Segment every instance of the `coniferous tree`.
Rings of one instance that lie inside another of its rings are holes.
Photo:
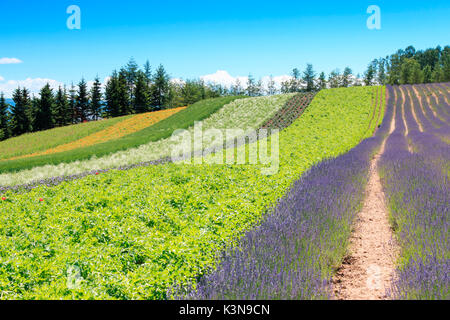
[[[250,74],[249,74],[247,82],[247,86],[246,93],[248,96],[252,97],[256,96],[256,86],[255,81],[252,75]]]
[[[303,80],[306,84],[306,91],[309,92],[314,91],[315,89],[315,85],[314,80],[315,82],[316,73],[314,72],[312,64],[307,64],[307,68],[306,69],[303,73]]]
[[[264,95],[264,90],[263,86],[262,79],[259,79],[257,83],[256,84],[256,91],[255,89],[256,96],[260,96]]]
[[[68,118],[68,123],[74,124],[77,123],[76,101],[76,91],[75,87],[72,82],[69,92],[69,107],[68,113],[69,111]]]
[[[1,93],[0,96],[0,141],[4,140],[9,138],[10,133],[9,132],[9,125],[8,121],[9,117],[8,113],[8,107],[9,107],[7,103],[3,93]]]
[[[150,101],[150,97],[149,88],[147,84],[147,80],[146,76],[144,72],[140,71],[137,75],[135,88],[134,95],[134,100],[133,104],[135,113],[142,113],[147,112],[149,111]]]
[[[38,107],[36,114],[34,123],[33,128],[37,131],[45,130],[53,128],[54,124],[53,123],[52,111],[53,109],[54,99],[53,92],[48,83],[40,90],[40,97]]]
[[[31,99],[31,110],[33,117],[32,115],[31,123],[32,131],[34,132],[39,130],[35,128],[36,116],[40,106],[40,99],[34,95],[33,95]]]
[[[78,89],[76,97],[76,103],[75,107],[78,121],[84,122],[87,121],[89,110],[89,99],[87,85],[86,80],[85,82],[84,78],[79,82],[78,87]]]
[[[352,71],[349,67],[346,67],[344,70],[342,77],[342,87],[349,87],[351,85],[351,81]]]
[[[109,80],[107,81],[105,89],[106,110],[105,110],[107,115],[111,117],[115,117],[119,116],[120,112],[120,108],[118,103],[117,96],[118,76],[117,71],[113,71],[113,73]]]
[[[170,79],[163,66],[161,64],[157,69],[153,79],[153,83],[151,89],[151,104],[154,110],[160,110],[166,107],[169,100],[168,98],[169,90],[169,81]]]
[[[34,120],[35,112],[33,108],[29,90],[23,87],[22,92],[22,103],[24,107],[25,111],[26,118],[26,122],[24,125],[26,128],[26,132],[30,132],[33,131],[32,122],[33,124]]]
[[[118,75],[117,82],[116,90],[116,95],[115,95],[119,109],[119,115],[124,116],[122,115],[127,115],[132,113],[132,102],[130,97],[130,93],[127,79],[128,73],[125,69],[121,69]]]
[[[29,121],[26,110],[26,106],[23,100],[23,91],[19,88],[13,92],[12,100],[13,99],[15,105],[11,109],[11,132],[12,136],[16,136],[21,135],[29,131]]]
[[[102,113],[102,107],[103,109],[102,100],[101,83],[99,78],[97,76],[94,81],[93,85],[91,89],[90,98],[91,96],[89,107],[89,112],[92,117],[94,120],[98,120]]]
[[[150,62],[147,60],[144,66],[144,72],[146,79],[146,83],[148,87],[150,87],[152,79],[152,74]]]
[[[67,125],[70,121],[70,115],[69,102],[68,100],[66,88],[64,86],[64,89],[60,86],[56,94],[54,106],[54,116],[53,114],[55,126],[60,127]]]
[[[274,95],[276,92],[275,82],[272,75],[270,75],[269,80],[267,87],[267,94],[270,95]]]
[[[231,89],[232,95],[239,96],[244,94],[244,91],[241,84],[240,80],[237,78],[234,85],[233,85]]]
[[[337,88],[341,86],[341,75],[339,70],[337,68],[330,73],[328,81],[330,88]]]
[[[326,89],[327,87],[327,83],[326,76],[324,72],[321,72],[319,76],[319,80],[318,85],[320,90]]]

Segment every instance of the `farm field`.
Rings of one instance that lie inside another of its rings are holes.
[[[305,294],[290,292],[292,298],[298,297],[321,298],[328,297],[324,284],[345,253],[345,243],[353,216],[361,204],[363,193],[359,187],[363,186],[369,168],[364,166],[380,142],[372,137],[377,124],[373,119],[383,119],[384,104],[375,98],[377,90],[370,86],[324,90],[317,94],[302,116],[279,133],[280,152],[279,171],[271,175],[260,174],[265,165],[227,165],[205,164],[198,166],[181,163],[173,163],[105,173],[62,183],[54,187],[40,186],[26,193],[4,192],[0,204],[0,242],[2,250],[0,269],[0,286],[4,299],[163,299],[170,296],[171,289],[197,283],[200,275],[207,274],[221,263],[220,252],[235,247],[249,230],[257,230],[263,221],[271,221],[273,207],[276,213],[278,200],[290,193],[291,186],[301,185],[302,179],[296,182],[305,172],[338,160],[322,160],[337,158],[344,163],[354,163],[359,169],[354,179],[348,172],[339,171],[341,179],[348,187],[333,186],[336,193],[329,200],[342,201],[342,211],[329,215],[330,202],[318,201],[320,215],[309,215],[312,238],[288,248],[306,248],[299,253],[310,258],[305,263],[312,267],[300,279],[308,279],[300,285]],[[368,137],[370,147],[364,147],[365,152],[352,152],[345,159],[347,152]],[[247,152],[265,141],[237,147],[238,153]],[[291,96],[279,101],[271,117],[286,104]],[[254,122],[247,122],[249,127],[262,125],[269,117]],[[318,180],[325,173],[333,173],[332,169],[316,170]],[[263,108],[254,102],[245,102],[251,107]],[[320,184],[307,189],[320,191]],[[306,224],[299,223],[298,228],[305,228]],[[344,193],[349,195],[344,199],[339,198]],[[310,172],[304,179],[315,176]],[[271,144],[275,136],[267,138]],[[320,258],[315,257],[316,252],[321,252]],[[324,232],[329,226],[331,232]]]
[[[220,109],[225,105],[239,98],[239,97],[231,96],[204,100],[196,103],[181,111],[151,126],[144,129],[117,139],[86,147],[78,148],[74,150],[62,152],[56,154],[44,155],[30,158],[7,161],[0,161],[0,173],[21,171],[35,167],[62,164],[89,159],[95,157],[99,157],[107,155],[123,150],[134,148],[155,141],[170,137],[174,130],[188,128],[193,125],[195,121],[199,121],[203,120]],[[0,177],[0,185],[4,185],[4,180]],[[40,179],[37,174],[33,180]]]
[[[81,139],[128,119],[133,116],[124,116],[115,118],[69,126],[23,135],[0,142],[0,160],[8,159],[46,150],[54,147]]]
[[[136,115],[115,124],[101,131],[96,132],[78,140],[56,146],[38,153],[34,153],[12,158],[5,160],[13,160],[21,158],[33,157],[41,155],[46,155],[77,149],[109,141],[118,139],[127,135],[137,132],[173,115],[178,112],[185,109],[185,107],[171,109],[158,111]]]
[[[395,104],[397,111],[396,130],[387,140],[385,153],[381,160],[381,175],[389,206],[392,224],[396,233],[401,251],[397,273],[392,290],[392,297],[399,299],[448,299],[450,295],[448,275],[450,260],[448,227],[450,222],[448,212],[450,205],[449,189],[450,145],[439,138],[450,134],[449,122],[443,122],[439,115],[444,116],[450,109],[444,97],[449,95],[444,90],[436,91],[437,86],[443,89],[442,85],[426,85],[414,86],[406,85],[398,87],[389,87],[391,94],[395,95]]]
[[[247,233],[236,246],[228,250],[217,269],[202,278],[195,287],[175,289],[174,296],[180,299],[325,299],[329,298],[348,299],[417,299],[446,300],[450,297],[448,274],[450,259],[448,232],[448,209],[450,204],[448,179],[450,146],[440,138],[449,134],[449,125],[437,115],[444,117],[450,106],[444,98],[447,94],[441,84],[388,87],[385,120],[373,138],[367,139],[346,154],[314,166],[299,180],[294,183],[290,191],[278,204],[271,215],[260,226]],[[373,186],[368,184],[376,184],[372,178],[379,175],[383,192],[376,194],[378,201],[373,208],[369,203]],[[366,285],[370,270],[379,270],[381,287],[371,287]],[[383,204],[379,199],[386,196],[387,212],[379,211]],[[367,274],[358,272],[370,263]],[[394,234],[382,234],[392,228]],[[338,268],[345,256],[347,260]]]
[[[204,117],[201,122],[203,130],[207,130],[211,128],[222,130],[237,127],[243,130],[256,129],[265,121],[270,118],[295,95],[288,94],[269,97],[263,97],[240,99],[230,98],[200,103],[178,113],[167,119],[172,125],[166,129],[164,137],[161,133],[161,125],[164,126],[164,120],[147,129],[142,130],[136,134],[145,136],[152,133],[161,138],[124,151],[120,151],[101,157],[102,151],[95,153],[97,156],[84,161],[75,161],[53,165],[40,166],[29,170],[22,170],[16,173],[6,173],[0,174],[0,186],[8,186],[28,183],[39,180],[60,176],[68,176],[96,170],[109,169],[117,167],[133,165],[148,161],[156,160],[171,156],[171,146],[178,144],[177,140],[165,136],[177,129],[186,129],[193,136],[195,121],[202,120],[195,112],[191,112],[190,108],[200,111],[204,109],[216,111]],[[123,140],[126,144],[128,140],[137,141],[129,135],[128,136],[92,147],[94,152],[96,147],[101,149],[105,146],[116,148]],[[199,149],[215,146],[218,142],[205,138]],[[190,126],[186,127],[187,122],[179,117],[183,114],[189,116]],[[84,152],[85,148],[73,150],[74,156],[73,160],[77,159],[78,152]],[[52,156],[59,158],[60,154],[47,156],[51,164],[53,162]],[[176,127],[177,119],[181,121],[180,126]],[[31,163],[23,162],[29,167]],[[10,166],[8,161],[4,166]],[[62,154],[70,155],[67,152]],[[223,104],[224,100],[228,103]]]

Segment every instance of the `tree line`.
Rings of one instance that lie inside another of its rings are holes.
[[[431,48],[424,50],[416,50],[413,46],[409,46],[405,50],[401,49],[389,56],[373,60],[369,65],[364,75],[364,82],[368,85],[372,85],[379,84],[384,85],[388,84],[393,85],[431,83],[446,82],[450,81],[450,46]]]
[[[170,81],[170,77],[162,64],[153,73],[149,61],[140,69],[133,58],[128,63],[118,71],[113,71],[111,76],[106,82],[105,89],[97,76],[89,90],[86,80],[82,79],[76,86],[72,85],[69,89],[61,86],[55,92],[47,83],[40,91],[39,96],[31,95],[27,88],[17,88],[12,94],[13,106],[7,104],[3,93],[0,94],[0,141],[27,133],[33,132],[110,117],[114,117],[147,112],[193,104],[200,100],[217,97],[224,95],[226,91],[221,86],[207,85],[202,80],[189,80],[179,83]]]
[[[113,71],[104,88],[97,76],[90,89],[84,79],[69,88],[59,87],[55,93],[48,83],[42,88],[38,97],[32,96],[26,88],[17,88],[13,94],[14,106],[9,106],[6,102],[3,94],[0,94],[0,141],[21,134],[110,117],[115,117],[189,105],[204,99],[230,95],[246,95],[251,97],[284,93],[317,91],[322,89],[366,85],[392,85],[425,83],[450,81],[450,47],[446,46],[417,51],[412,45],[404,50],[401,49],[389,56],[373,60],[369,65],[363,76],[355,75],[350,67],[346,67],[342,73],[337,68],[326,76],[325,72],[316,73],[312,64],[308,64],[303,72],[296,68],[292,69],[291,76],[278,87],[272,75],[266,84],[261,79],[257,80],[250,74],[244,84],[238,78],[230,88],[219,84],[206,84],[201,80],[172,81],[164,66],[160,65],[153,71],[148,60],[141,69],[133,58],[118,71]]]

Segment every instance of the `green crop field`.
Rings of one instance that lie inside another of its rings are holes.
[[[177,163],[111,172],[78,180],[65,182],[55,187],[42,186],[22,194],[7,191],[0,205],[0,243],[1,247],[0,288],[4,299],[101,299],[161,299],[166,297],[167,289],[176,284],[190,283],[219,262],[217,253],[234,244],[244,232],[259,224],[261,220],[305,170],[324,159],[335,157],[348,151],[369,135],[366,130],[373,112],[372,98],[373,92],[370,88],[356,88],[326,90],[319,93],[301,117],[280,133],[280,168],[276,174],[268,176],[261,173],[262,165],[222,165],[206,164],[199,166]],[[68,279],[73,279],[74,285],[68,287]],[[240,152],[245,152],[246,146],[240,146]]]

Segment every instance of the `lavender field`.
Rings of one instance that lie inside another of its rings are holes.
[[[446,84],[388,86],[386,90],[386,111],[383,122],[375,134],[347,153],[314,166],[295,183],[288,194],[281,200],[261,226],[248,232],[236,247],[226,252],[219,267],[202,278],[196,288],[175,290],[175,297],[181,299],[264,299],[333,299],[340,296],[332,292],[337,281],[332,279],[346,259],[355,259],[347,250],[351,245],[349,239],[360,212],[369,195],[364,192],[371,174],[379,174],[384,194],[388,219],[392,233],[391,243],[396,246],[396,256],[388,258],[393,260],[394,269],[387,279],[388,283],[383,289],[385,299],[450,299],[449,280],[450,258],[448,231],[450,202],[449,189],[450,130],[449,123],[449,90]],[[378,162],[377,172],[371,172],[370,167],[374,160]],[[358,262],[350,262],[349,272],[357,273],[351,265]],[[350,286],[356,286],[354,277]],[[378,152],[379,160],[374,159]]]

